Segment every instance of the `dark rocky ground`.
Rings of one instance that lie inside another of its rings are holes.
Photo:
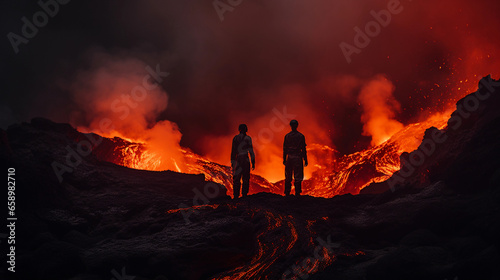
[[[500,91],[480,85],[482,95],[491,94],[465,117],[458,111],[453,116],[462,116],[462,125],[456,126],[452,120],[446,132],[448,137],[420,164],[403,163],[403,169],[389,182],[371,185],[362,194],[337,196],[330,199],[309,197],[285,197],[263,192],[235,201],[228,198],[223,187],[205,182],[203,176],[164,172],[139,171],[99,161],[92,155],[84,156],[72,172],[67,172],[61,184],[51,166],[54,160],[64,164],[68,146],[77,151],[77,143],[86,137],[66,124],[56,124],[44,119],[35,119],[31,122],[12,126],[1,134],[0,156],[4,173],[10,167],[16,167],[16,279],[223,279],[282,279],[283,274],[292,279],[500,279],[499,235],[500,231]],[[7,279],[6,262],[2,261],[2,279]],[[1,247],[4,259],[8,244],[2,239]],[[193,201],[208,204],[191,208]],[[431,139],[434,129],[429,129],[425,139]],[[458,105],[471,102],[471,98],[458,101]],[[304,265],[307,258],[311,259],[311,265]],[[318,237],[327,242],[321,245]],[[412,153],[401,157],[409,159]]]

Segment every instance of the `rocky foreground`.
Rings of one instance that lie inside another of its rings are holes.
[[[101,161],[85,149],[85,141],[94,145],[99,138],[95,135],[83,135],[67,124],[57,124],[45,119],[35,119],[28,123],[14,125],[1,132],[0,156],[4,173],[8,167],[16,167],[16,273],[7,272],[7,262],[2,262],[2,279],[129,279],[426,279],[500,279],[499,263],[500,207],[500,94],[498,82],[485,77],[479,85],[480,90],[459,101],[446,130],[429,129],[419,150],[402,156],[402,169],[386,182],[370,185],[359,195],[341,195],[329,199],[310,197],[283,197],[275,194],[261,193],[235,201],[226,196],[226,190],[223,186],[208,182],[200,175],[135,170]],[[7,242],[1,241],[2,253],[7,251]]]

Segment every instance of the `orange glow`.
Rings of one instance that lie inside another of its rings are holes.
[[[310,171],[303,184],[303,194],[319,197],[330,197],[346,193],[357,194],[362,189],[373,182],[381,182],[388,179],[400,167],[399,156],[404,152],[410,152],[416,149],[422,140],[425,130],[430,127],[434,126],[441,129],[445,126],[451,110],[441,113],[432,114],[421,122],[410,124],[395,132],[396,128],[403,125],[389,118],[394,117],[383,101],[392,98],[391,91],[391,84],[381,76],[368,84],[364,89],[361,98],[367,112],[365,120],[373,139],[372,143],[382,142],[371,147],[361,151],[339,157],[337,152],[332,148],[326,145],[310,143],[308,147],[309,160],[312,164]],[[157,171],[166,170],[195,174],[204,174],[206,179],[223,185],[228,189],[228,194],[232,194],[232,184],[231,167],[220,164],[192,152],[188,149],[180,147],[179,143],[181,135],[175,124],[165,121],[160,121],[150,128],[138,127],[136,132],[126,134],[117,130],[106,133],[98,132],[112,138],[116,145],[114,154],[120,159],[112,161],[121,165],[132,168]],[[261,177],[252,176],[250,194],[262,191],[272,192],[281,194],[280,183],[273,184]],[[275,150],[274,157],[279,158],[269,162],[277,161],[272,168],[268,168],[268,174],[276,174],[276,178],[282,178],[283,166],[279,155],[280,151],[277,144],[270,143],[268,149]],[[370,118],[375,111],[383,114],[383,118]],[[220,145],[221,154],[225,153],[227,147]]]
[[[394,119],[396,112],[400,110],[400,104],[396,101],[392,95],[394,88],[391,82],[382,76],[378,76],[367,84],[362,90],[358,98],[364,111],[360,120],[364,123],[363,130],[363,135],[372,136],[372,141],[371,142],[372,146],[378,145],[386,141],[394,134],[403,128],[403,124]]]
[[[311,179],[312,188],[308,188],[306,193],[313,196],[322,197],[330,197],[344,193],[358,194],[360,190],[367,186],[373,182],[381,182],[387,179],[400,168],[399,156],[404,152],[409,152],[415,150],[422,140],[425,130],[430,127],[444,128],[449,117],[449,113],[438,113],[434,114],[425,121],[408,125],[396,133],[386,141],[378,145],[362,151],[343,156],[333,161],[332,168],[317,171]],[[363,167],[375,165],[374,170],[365,171]]]
[[[276,214],[271,212],[258,209],[252,209],[252,218],[255,213],[264,212],[264,214],[267,219],[267,228],[261,231],[257,236],[258,249],[257,253],[248,264],[245,265],[224,273],[212,279],[217,280],[254,279],[269,279],[266,273],[267,269],[281,256],[289,252],[296,242],[298,238],[297,232],[295,226],[289,217]],[[268,235],[272,234],[272,231],[283,229],[290,233],[285,235],[275,243],[267,241]]]
[[[195,210],[212,209],[216,209],[220,206],[216,204],[217,205],[195,205],[187,208],[183,208],[173,209],[166,211],[167,214],[180,213],[178,212],[184,211],[188,211],[193,209]]]
[[[334,132],[327,120],[318,118],[317,108],[310,104],[307,98],[309,91],[304,85],[285,85],[273,92],[277,97],[273,102],[276,106],[265,115],[250,118],[245,112],[238,116],[231,116],[234,121],[234,131],[240,122],[248,124],[257,159],[256,170],[252,172],[250,193],[267,192],[283,194],[284,167],[282,161],[282,143],[284,135],[290,130],[288,123],[291,118],[299,119],[299,130],[305,134],[310,165],[305,168],[305,180],[303,184],[303,194],[319,197],[329,197],[347,193],[356,194],[371,183],[384,181],[400,168],[399,156],[404,152],[410,152],[418,147],[426,129],[432,126],[443,128],[458,99],[477,89],[477,83],[486,69],[496,76],[500,74],[494,66],[499,64],[490,55],[496,47],[492,46],[478,47],[470,43],[470,56],[444,60],[435,67],[447,69],[452,74],[442,81],[433,81],[429,83],[439,94],[422,93],[425,98],[434,98],[437,108],[420,108],[422,112],[417,122],[404,125],[396,119],[402,108],[400,104],[393,96],[394,86],[383,74],[364,81],[354,77],[343,77],[335,79],[323,79],[311,87],[338,92],[342,99],[349,99],[353,88],[359,87],[359,94],[353,101],[358,101],[364,135],[371,137],[371,146],[352,154],[340,155],[335,149],[330,136]],[[144,98],[135,101],[128,95],[134,87],[141,84],[144,76],[135,71],[145,67],[138,61],[115,61],[108,66],[83,75],[85,84],[76,94],[85,110],[85,115],[76,115],[75,119],[85,119],[86,126],[76,126],[81,132],[93,132],[109,138],[115,143],[113,154],[114,158],[104,159],[131,168],[156,171],[169,170],[193,174],[204,174],[206,179],[226,186],[228,194],[232,194],[232,179],[229,157],[231,141],[236,131],[225,135],[208,135],[201,139],[205,146],[204,156],[199,155],[180,145],[182,135],[176,124],[167,120],[155,121],[158,114],[166,109],[168,101],[167,94],[159,87],[150,90]],[[102,120],[107,120],[109,125],[103,127]],[[464,69],[460,74],[456,69]]]

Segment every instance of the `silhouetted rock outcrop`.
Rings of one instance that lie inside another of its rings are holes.
[[[457,109],[452,114],[448,122],[448,126],[442,130],[433,127],[428,129],[425,134],[423,140],[418,149],[410,153],[402,153],[401,158],[401,170],[394,173],[392,177],[385,182],[372,184],[361,191],[361,193],[381,193],[392,189],[392,191],[407,187],[416,188],[425,187],[435,182],[442,181],[456,189],[468,192],[473,192],[490,186],[498,182],[500,167],[500,151],[499,147],[500,139],[500,90],[500,82],[494,80],[488,75],[480,81],[478,91],[470,94],[458,101],[456,105]]]

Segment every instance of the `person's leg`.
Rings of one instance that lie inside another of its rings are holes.
[[[239,198],[240,194],[242,172],[242,170],[241,166],[237,163],[234,169],[233,174],[233,193],[234,199]]]
[[[295,192],[296,196],[299,196],[300,195],[302,191],[301,184],[303,180],[304,174],[303,163],[302,159],[300,159],[294,163],[294,180]]]
[[[246,161],[247,162],[242,163],[242,182],[243,180],[242,187],[242,197],[248,196],[247,195],[249,191],[250,170],[250,162]]]
[[[293,173],[293,165],[291,161],[291,159],[287,159],[286,163],[285,164],[285,178],[284,191],[286,196],[290,195],[291,189],[291,184]]]

